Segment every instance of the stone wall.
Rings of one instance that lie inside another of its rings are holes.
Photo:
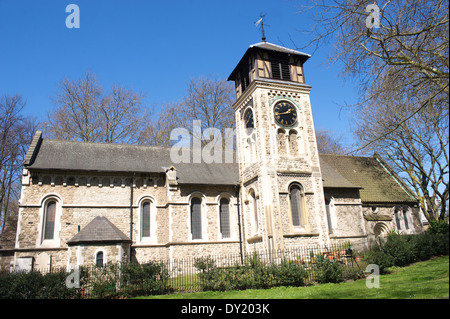
[[[30,172],[32,178],[24,178],[18,222],[18,237],[15,258],[32,257],[44,264],[42,254],[48,254],[53,267],[71,267],[80,263],[94,262],[95,250],[104,249],[106,261],[130,260],[130,247],[117,244],[86,244],[69,247],[66,243],[97,216],[102,215],[133,241],[131,252],[133,260],[140,262],[158,259],[179,258],[184,254],[191,256],[201,256],[206,253],[225,254],[239,252],[239,238],[236,191],[233,186],[182,185],[174,188],[166,185],[164,175],[141,175],[132,180],[130,176],[124,175],[112,176],[104,174],[78,175],[69,172],[64,175],[51,174],[47,172]],[[190,200],[194,196],[202,197],[202,239],[192,240],[190,233]],[[43,217],[46,204],[50,200],[55,200],[57,204],[54,240],[42,240]],[[140,215],[141,203],[147,200],[151,202],[151,214],[155,214],[150,238],[140,238]],[[222,238],[220,231],[219,201],[223,196],[230,200],[230,238]],[[132,231],[130,235],[130,198],[133,218]],[[6,257],[1,262],[9,263]],[[129,197],[132,188],[132,199]]]
[[[339,189],[331,188],[325,190],[325,195],[327,206],[326,208],[329,221],[329,227],[330,237],[333,242],[350,242],[353,248],[359,251],[366,251],[368,248],[368,242],[365,221],[363,214],[362,206],[358,189]]]
[[[246,159],[253,157],[251,162],[239,162],[240,174],[242,186],[244,240],[246,250],[251,251],[258,249],[282,249],[296,245],[324,243],[328,242],[328,236],[321,174],[309,95],[310,87],[300,85],[289,85],[285,83],[274,83],[254,80],[233,106],[236,112],[236,128],[238,148],[246,152],[249,138],[255,141],[256,150],[251,154],[239,154]],[[289,204],[289,186],[293,183],[300,184],[304,192],[306,222],[304,227],[293,227]],[[292,127],[280,127],[274,120],[273,107],[279,101],[287,101],[295,105],[297,110],[297,123]],[[254,225],[254,216],[250,195],[251,189],[257,194],[259,229],[255,232]],[[250,107],[254,115],[254,131],[245,128],[244,115]]]
[[[388,233],[392,231],[404,234],[420,234],[424,232],[424,229],[421,220],[419,208],[410,205],[402,204],[394,205],[364,204],[362,209],[366,223],[366,229],[368,236],[369,246],[373,246],[376,242],[377,238],[387,236]],[[405,223],[405,218],[403,214],[406,211],[407,225]],[[396,216],[397,211],[398,221]]]

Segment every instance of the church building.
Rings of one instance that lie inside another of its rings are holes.
[[[228,78],[235,83],[236,101],[233,106],[235,114],[236,154],[231,162],[175,161],[169,147],[76,142],[48,139],[38,130],[24,159],[19,216],[9,218],[0,240],[0,267],[14,269],[62,267],[132,260],[140,262],[258,251],[274,251],[309,245],[326,245],[339,241],[349,241],[354,249],[365,251],[379,237],[392,230],[410,234],[423,232],[417,199],[405,183],[380,156],[362,157],[318,154],[310,97],[311,86],[306,84],[303,65],[311,57],[307,54],[263,41],[250,46]]]

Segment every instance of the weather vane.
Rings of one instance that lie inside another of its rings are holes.
[[[266,15],[267,14],[264,14],[260,13],[260,18],[256,23],[255,21],[255,26],[261,25],[262,41],[265,42],[266,42],[266,39],[264,31],[264,19]]]

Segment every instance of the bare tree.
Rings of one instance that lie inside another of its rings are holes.
[[[235,123],[232,105],[234,101],[234,90],[232,85],[224,79],[215,80],[210,77],[202,77],[195,79],[191,79],[188,85],[187,93],[181,104],[181,118],[184,123],[191,126],[192,120],[202,120],[202,128],[209,128],[213,127],[222,131],[224,129],[234,127]]]
[[[139,144],[145,145],[160,146],[170,146],[173,142],[170,141],[170,132],[174,129],[178,127],[184,127],[184,123],[181,122],[181,118],[179,116],[181,109],[180,104],[171,102],[172,103],[167,103],[160,107],[160,111],[154,113],[157,113],[156,119],[147,122],[144,129],[140,133],[139,139]]]
[[[449,25],[448,0],[430,1],[416,0],[382,1],[377,7],[379,12],[372,11],[374,3],[368,0],[310,0],[310,6],[303,6],[302,13],[310,11],[314,13],[313,39],[307,46],[320,46],[323,42],[333,41],[333,49],[330,53],[330,62],[341,61],[343,66],[342,75],[355,78],[359,81],[359,105],[374,101],[384,95],[386,88],[391,91],[393,99],[407,98],[416,106],[402,120],[406,121],[411,116],[436,100],[449,95]],[[356,151],[363,149],[374,141],[367,141],[366,145],[361,145]],[[379,19],[379,27],[372,26],[374,18]]]
[[[140,132],[143,128],[149,112],[143,105],[144,95],[114,84],[111,90],[105,95],[102,87],[93,73],[87,72],[84,78],[76,80],[64,79],[59,84],[59,89],[54,100],[56,108],[48,113],[47,127],[52,136],[60,139],[90,142],[123,143],[136,143]]]
[[[21,114],[25,104],[21,96],[17,94],[12,96],[4,96],[0,97],[0,222],[0,231],[3,230],[6,217],[17,213],[17,201],[19,197],[21,176],[22,162],[38,124],[35,118],[25,117]]]
[[[193,121],[197,120],[201,121],[201,128],[203,132],[208,128],[214,128],[219,129],[223,137],[226,128],[234,128],[235,124],[234,117],[234,111],[232,107],[234,100],[234,91],[232,85],[223,79],[218,80],[210,77],[200,77],[195,79],[191,79],[187,87],[187,92],[181,101],[166,104],[155,122],[149,123],[146,130],[141,134],[140,141],[142,144],[155,145],[163,145],[167,146],[174,142],[170,140],[170,132],[175,128],[184,128],[194,137],[195,131],[193,128]],[[195,137],[201,139],[201,135]]]
[[[136,143],[139,136],[139,133],[143,128],[148,118],[149,112],[144,109],[142,104],[143,96],[144,95],[136,93],[129,89],[126,89],[115,84],[112,88],[111,92],[100,104],[100,110],[103,116],[101,126],[104,129],[101,135],[106,143],[114,143],[118,142],[125,143]]]
[[[341,142],[342,136],[334,134],[331,130],[316,130],[316,137],[318,149],[319,154],[328,154],[345,155],[347,152],[346,147]]]
[[[369,141],[374,141],[368,148],[379,153],[383,158],[387,159],[389,163],[398,174],[403,177],[420,201],[422,210],[428,220],[444,220],[448,212],[449,190],[449,116],[448,101],[438,101],[416,112],[416,106],[407,100],[394,101],[390,95],[390,91],[386,91],[386,104],[371,104],[359,107],[355,123],[356,129],[355,133],[361,144],[365,144]],[[404,117],[410,117],[408,121],[404,121]],[[385,136],[381,139],[377,137]]]
[[[322,42],[331,40],[335,42],[330,57],[331,61],[342,61],[344,66],[343,74],[357,77],[361,82],[362,94],[366,97],[367,88],[371,88],[371,83],[387,76],[395,76],[399,81],[394,81],[399,88],[411,85],[432,88],[431,92],[441,91],[448,94],[449,64],[448,54],[449,46],[449,33],[448,0],[430,1],[416,0],[382,1],[378,7],[379,13],[369,10],[368,5],[373,5],[373,1],[365,0],[338,0],[330,1],[310,0],[311,5],[302,11],[313,9],[315,13],[314,18],[316,22],[313,28],[314,38],[309,44],[319,46]],[[372,18],[379,18],[379,28],[372,26]]]
[[[314,15],[313,39],[309,44],[319,46],[324,42],[333,42],[333,49],[330,54],[330,62],[342,61],[344,76],[357,79],[359,83],[359,102],[353,106],[355,121],[355,132],[360,144],[351,153],[371,150],[376,151],[389,160],[398,173],[404,176],[420,200],[427,219],[442,219],[448,207],[448,131],[449,55],[449,0],[426,1],[418,0],[379,1],[375,3],[368,0],[310,0],[310,7],[303,7],[303,12],[310,10]]]

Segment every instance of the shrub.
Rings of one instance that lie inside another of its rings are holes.
[[[65,271],[58,271],[45,274],[35,271],[28,272],[0,273],[0,299],[67,299],[80,298],[79,290],[67,288],[65,282],[66,277],[70,274]]]
[[[361,278],[364,277],[364,272],[361,270],[354,268],[344,268],[343,273],[343,279],[346,280],[356,280]]]
[[[307,277],[307,273],[302,266],[291,264],[287,260],[282,260],[280,264],[265,265],[256,253],[246,258],[243,266],[239,265],[221,268],[215,266],[215,263],[205,258],[198,258],[194,264],[199,271],[198,275],[201,281],[202,289],[216,291],[252,289],[262,289],[282,285],[299,286],[304,284]]]
[[[201,258],[196,258],[194,262],[194,267],[203,272],[208,272],[212,269],[215,268],[215,261],[210,257],[199,257]]]
[[[366,258],[368,264],[375,264],[379,266],[379,269],[381,274],[386,273],[388,268],[394,265],[394,258],[383,250],[382,251],[381,245],[376,245],[376,246],[372,248],[372,250],[367,253]]]
[[[420,261],[426,260],[430,258],[435,255],[436,255],[437,251],[435,244],[434,246],[435,235],[425,234],[424,235],[414,236],[410,236],[408,241],[411,246],[411,248],[415,257],[415,260]]]
[[[448,227],[441,226],[434,226],[433,230],[426,232],[428,233],[417,235],[401,235],[397,233],[390,233],[385,242],[381,242],[373,247],[366,255],[368,264],[378,264],[381,273],[385,273],[389,267],[395,266],[402,267],[414,262],[428,259],[437,255],[448,255],[449,251],[449,240]]]
[[[388,237],[386,242],[383,246],[383,251],[388,255],[392,256],[393,266],[397,266],[402,267],[407,265],[415,261],[414,251],[413,251],[412,246],[408,241],[409,236],[401,235],[397,233],[391,233]]]
[[[119,295],[121,296],[132,297],[140,295],[148,295],[158,293],[166,293],[170,291],[168,281],[170,276],[168,271],[162,262],[152,262],[145,264],[130,263],[122,266],[121,273],[120,288]]]
[[[318,265],[317,280],[320,283],[338,283],[343,281],[343,266],[337,261],[333,260],[331,261],[327,259],[322,260]]]
[[[450,225],[448,223],[441,221],[443,222],[439,222],[435,220],[433,220],[430,222],[430,226],[428,230],[427,229],[427,233],[432,234],[441,234],[448,235],[449,233],[449,229]]]
[[[308,275],[307,271],[305,270],[303,266],[293,263],[289,263],[288,261],[283,259],[280,265],[273,265],[270,272],[272,276],[276,279],[276,285],[299,286],[304,286],[305,282]]]

